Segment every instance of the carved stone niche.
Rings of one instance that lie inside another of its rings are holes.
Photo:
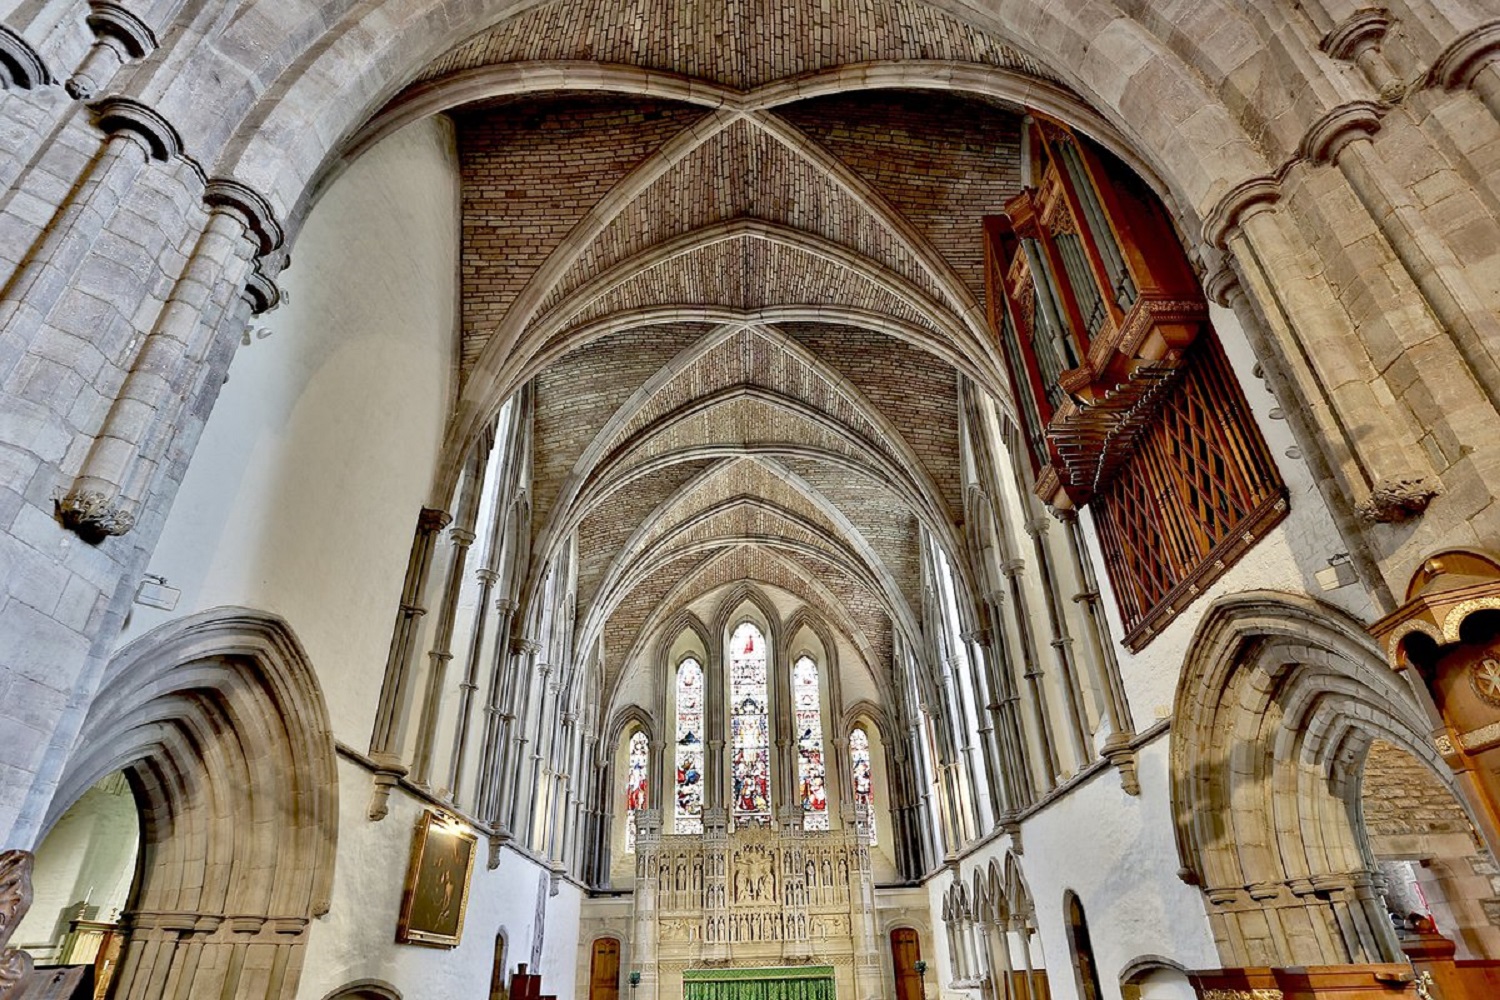
[[[1448,550],[1428,557],[1412,576],[1403,606],[1370,626],[1370,632],[1383,645],[1392,668],[1408,673],[1430,696],[1434,745],[1459,779],[1459,786],[1475,812],[1491,851],[1500,850],[1500,559],[1475,550]]]

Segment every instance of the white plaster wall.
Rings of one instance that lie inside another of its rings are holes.
[[[110,920],[125,906],[133,882],[139,842],[139,819],[135,802],[122,776],[114,773],[86,792],[58,821],[35,851],[32,906],[16,930],[12,944],[30,951],[40,961],[54,961],[69,928],[60,915],[83,900],[98,908],[97,919]]]
[[[1168,740],[1164,735],[1142,748],[1138,760],[1141,795],[1127,796],[1113,770],[1105,770],[1022,823],[1020,866],[1035,902],[1041,944],[1054,1000],[1074,1000],[1077,994],[1063,913],[1064,892],[1076,891],[1085,910],[1105,998],[1119,998],[1119,972],[1139,956],[1154,955],[1168,958],[1188,968],[1216,968],[1219,964],[1199,891],[1176,878],[1179,866],[1172,827],[1168,767]],[[952,883],[949,875],[931,879],[927,886],[934,916],[935,969],[944,988],[951,979],[951,960],[941,927],[942,897]],[[1003,866],[1008,842],[1003,838],[963,860],[958,875],[972,887],[974,870],[987,868],[992,857]]]
[[[123,642],[175,617],[216,606],[243,605],[284,615],[307,651],[322,683],[338,737],[356,745],[367,743],[413,531],[428,492],[450,398],[456,334],[459,191],[452,126],[437,117],[409,127],[371,150],[334,183],[314,209],[293,249],[292,265],[282,280],[290,301],[265,319],[236,357],[149,567],[183,592],[175,613],[135,605]]]
[[[564,881],[555,897],[546,894],[547,869],[514,850],[503,849],[497,869],[487,869],[488,842],[480,837],[460,944],[453,949],[393,944],[414,828],[426,805],[400,789],[390,797],[390,814],[378,824],[365,818],[370,777],[362,767],[341,757],[338,765],[341,789],[339,857],[329,915],[313,922],[298,997],[317,1000],[341,986],[362,979],[378,979],[394,985],[408,1000],[487,996],[497,934],[503,930],[508,942],[506,965],[531,962],[539,893],[546,903],[541,970],[544,992],[573,997],[581,891]]]

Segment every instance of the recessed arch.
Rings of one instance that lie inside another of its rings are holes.
[[[1356,825],[1359,765],[1372,738],[1386,739],[1428,764],[1437,775],[1448,773],[1427,739],[1424,715],[1404,679],[1390,670],[1362,626],[1342,613],[1305,598],[1270,592],[1253,592],[1222,599],[1211,606],[1194,635],[1179,684],[1172,726],[1171,765],[1172,798],[1183,879],[1201,887],[1224,965],[1291,965],[1399,961],[1401,954],[1376,886],[1378,876],[1364,830]],[[1269,937],[1242,934],[1241,920],[1272,928]]]
[[[159,975],[190,976],[192,992],[248,1000],[252,984],[223,984],[231,953],[252,942],[279,954],[280,979],[256,988],[256,999],[294,997],[300,960],[310,921],[329,910],[337,832],[337,781],[328,713],[312,666],[289,626],[279,617],[244,608],[218,608],[164,625],[126,646],[111,661],[83,729],[86,735],[65,770],[48,816],[48,828],[87,789],[110,772],[125,771],[143,815],[138,881],[122,919],[127,933],[113,996],[144,1000]],[[200,960],[158,943],[175,941],[183,918],[204,934]]]

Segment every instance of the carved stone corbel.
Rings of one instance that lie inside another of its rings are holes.
[[[1410,519],[1424,512],[1434,498],[1441,494],[1441,488],[1427,477],[1384,479],[1374,485],[1368,497],[1356,505],[1356,512],[1367,520],[1378,523],[1399,523]]]
[[[1117,733],[1110,736],[1101,749],[1101,754],[1118,772],[1122,788],[1128,795],[1139,796],[1141,791],[1137,770],[1137,755],[1129,736],[1123,733]]]

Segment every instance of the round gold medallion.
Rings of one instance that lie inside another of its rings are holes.
[[[1472,666],[1470,670],[1470,679],[1471,687],[1482,700],[1491,705],[1500,707],[1500,661],[1492,657],[1487,657]]]

